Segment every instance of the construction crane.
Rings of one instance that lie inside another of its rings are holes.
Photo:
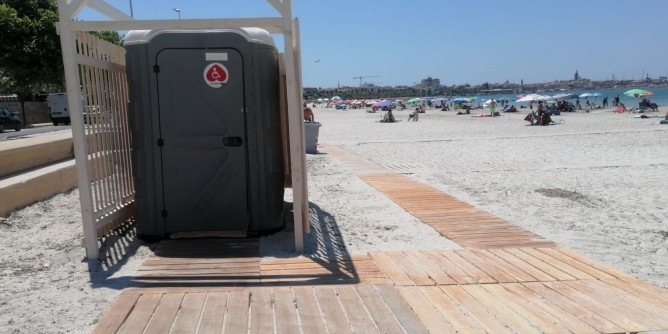
[[[352,78],[354,79],[359,79],[360,81],[360,86],[362,86],[362,80],[367,78],[380,77],[382,76],[372,75],[374,76],[360,76]]]

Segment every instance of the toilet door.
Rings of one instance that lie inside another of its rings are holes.
[[[159,124],[162,174],[164,209],[160,214],[165,217],[166,232],[217,231],[234,231],[247,230],[249,222],[246,128],[244,95],[243,60],[241,54],[232,49],[164,49],[158,53],[154,70],[158,84]]]

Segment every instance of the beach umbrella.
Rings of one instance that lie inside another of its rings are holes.
[[[548,100],[552,98],[549,96],[545,96],[537,94],[529,94],[515,101],[518,102],[527,102]]]
[[[393,101],[389,99],[385,99],[385,100],[380,101],[373,104],[372,106],[375,107],[384,107],[391,106],[393,102]]]
[[[624,92],[624,95],[635,97],[642,97],[651,95],[655,95],[654,94],[653,92],[641,89],[631,89],[631,90]]]
[[[419,98],[412,98],[408,100],[407,99],[406,103],[419,103],[423,101]]]
[[[588,93],[584,93],[578,96],[581,98],[586,98],[595,96],[591,93],[590,93],[586,92]]]
[[[458,97],[460,98],[455,98],[450,101],[458,103],[467,102],[471,102],[471,99],[470,98],[466,98]]]
[[[551,97],[554,99],[560,100],[573,99],[578,97],[578,95],[577,94],[569,93],[560,93],[562,94],[558,94]]]
[[[330,99],[332,100],[342,100],[342,98],[338,96],[335,96]]]
[[[592,94],[593,97],[598,97],[602,96],[602,94],[597,92],[593,93]]]

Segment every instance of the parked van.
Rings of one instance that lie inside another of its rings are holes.
[[[47,98],[47,103],[49,110],[51,120],[54,126],[56,126],[60,123],[67,125],[71,123],[70,116],[68,109],[68,102],[66,93],[56,93],[54,94],[49,94]]]

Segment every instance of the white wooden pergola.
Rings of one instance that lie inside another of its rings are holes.
[[[75,156],[77,167],[86,255],[90,261],[99,257],[98,239],[130,216],[134,207],[134,188],[132,184],[132,173],[129,161],[130,139],[127,127],[127,85],[124,56],[112,51],[114,45],[85,36],[80,32],[93,31],[163,30],[197,30],[254,27],[265,29],[272,34],[282,34],[284,38],[284,52],[281,56],[281,67],[285,77],[285,97],[287,104],[291,180],[293,191],[294,229],[295,247],[297,251],[303,250],[303,234],[309,232],[308,201],[302,108],[301,67],[298,20],[292,17],[292,0],[266,0],[278,13],[279,17],[216,19],[137,20],[102,0],[58,0],[59,16],[58,30],[60,35],[71,118]],[[75,21],[76,16],[85,6],[109,17],[108,21]],[[108,115],[91,111],[89,105],[109,111]],[[87,121],[83,121],[85,109]],[[80,98],[83,88],[84,100]]]

